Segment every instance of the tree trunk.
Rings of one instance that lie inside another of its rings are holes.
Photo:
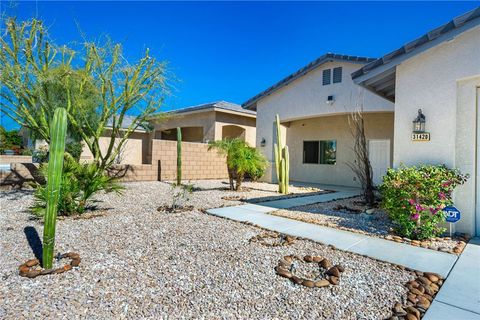
[[[236,189],[234,190],[239,191],[240,191],[242,186],[242,183],[244,178],[244,174],[242,173],[237,173],[236,184]]]

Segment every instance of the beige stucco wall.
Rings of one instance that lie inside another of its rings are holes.
[[[476,87],[480,85],[478,78],[480,74],[480,27],[476,27],[450,40],[417,55],[399,65],[396,71],[395,132],[394,153],[394,167],[403,163],[407,165],[430,164],[445,164],[450,167],[456,167],[471,175],[470,181],[455,192],[455,204],[462,212],[462,220],[456,224],[457,231],[473,233],[475,222],[475,168],[476,140],[475,136],[476,128],[476,106],[475,95]],[[431,142],[411,142],[412,121],[420,107],[426,117],[426,129],[431,135]]]
[[[358,64],[343,62],[329,62],[314,70],[257,102],[257,121],[256,144],[272,164],[273,162],[273,147],[275,133],[274,124],[275,114],[279,114],[281,122],[286,122],[323,116],[341,115],[357,110],[362,104],[366,112],[393,112],[394,104],[370,92],[355,84],[349,75],[360,68],[363,64]],[[343,67],[342,82],[323,86],[322,81],[322,70],[331,69],[339,66]],[[272,165],[263,180],[274,181],[274,167]],[[326,103],[328,95],[333,95],[336,101],[332,106]],[[352,178],[344,178],[335,184],[346,183],[350,186]],[[260,143],[263,138],[267,142],[263,148]]]
[[[147,151],[146,146],[148,143],[149,135],[146,133],[133,133],[122,146],[122,150],[119,156],[120,164],[141,165],[146,157],[147,156],[146,151]],[[99,139],[100,149],[104,155],[107,152],[111,139],[110,137],[104,136]],[[81,160],[88,161],[92,160],[93,156],[89,148],[85,145],[82,152],[81,156]],[[114,143],[118,144],[121,140],[121,138],[116,138]],[[109,134],[107,132],[105,135]]]
[[[216,112],[215,135],[215,140],[222,140],[223,128],[225,126],[235,126],[244,129],[244,138],[247,143],[252,146],[255,146],[256,140],[256,118],[252,117],[242,116],[234,114],[225,113],[221,112]]]
[[[204,142],[222,139],[223,126],[230,126],[234,125],[245,130],[245,140],[254,147],[255,143],[256,121],[255,117],[211,110],[213,111],[202,111],[176,115],[166,120],[164,120],[154,125],[156,132],[169,129],[173,129],[177,127],[203,127],[203,137],[202,141]],[[156,133],[155,138],[159,139],[161,137]]]
[[[206,112],[200,112],[183,114],[173,115],[167,119],[154,124],[155,131],[159,131],[171,129],[174,129],[178,127],[203,127],[203,141],[212,140],[215,138],[215,111],[208,111]],[[157,134],[156,138],[160,138]]]
[[[286,142],[289,147],[290,157],[290,180],[338,185],[353,186],[359,186],[358,181],[355,175],[352,171],[346,164],[346,162],[353,162],[355,158],[353,151],[353,145],[354,141],[352,137],[347,115],[341,115],[337,116],[329,116],[318,118],[314,118],[291,122],[286,132]],[[337,161],[335,165],[319,164],[303,164],[303,141],[310,141],[312,140],[336,140],[337,146]],[[392,141],[391,146],[393,145],[393,122],[394,118],[393,113],[371,113],[364,116],[367,139],[388,139]]]

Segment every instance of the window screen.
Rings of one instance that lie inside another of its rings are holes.
[[[331,69],[325,69],[327,70],[323,70],[323,85],[329,85],[331,82]]]
[[[342,67],[338,67],[333,69],[333,83],[340,83],[342,80]]]
[[[303,141],[303,163],[312,164],[328,164],[332,165],[336,164],[336,140],[327,140],[323,141]]]

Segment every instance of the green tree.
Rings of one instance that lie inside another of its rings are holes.
[[[18,130],[12,130],[8,131],[2,126],[0,126],[0,148],[5,149],[13,149],[11,148],[15,147],[19,148],[22,147],[23,142]]]
[[[106,170],[112,165],[125,142],[136,129],[145,125],[147,119],[157,112],[167,92],[165,63],[159,62],[149,55],[148,49],[138,62],[131,64],[123,57],[121,44],[101,44],[85,41],[77,48],[56,45],[50,41],[47,31],[42,22],[38,20],[32,20],[19,23],[14,18],[6,19],[5,31],[0,38],[0,105],[1,112],[32,132],[35,136],[50,142],[49,128],[53,110],[58,106],[66,108],[70,134],[79,136],[91,152],[99,170]],[[99,141],[107,132],[110,139],[105,150],[101,150]],[[124,121],[126,114],[138,114],[130,121]]]

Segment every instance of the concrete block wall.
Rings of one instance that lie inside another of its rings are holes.
[[[119,180],[124,182],[137,181],[154,181],[175,180],[176,176],[177,146],[175,141],[160,140],[154,139],[152,142],[152,164],[116,165],[109,172],[110,175],[119,177]],[[228,178],[225,157],[218,154],[216,150],[208,151],[208,145],[203,143],[182,142],[182,180],[188,180],[211,179],[223,179]],[[33,180],[32,171],[36,169],[34,164],[9,162],[9,159],[1,159],[2,163],[11,163],[11,171],[0,171],[0,183],[7,184],[14,182],[29,181]]]
[[[225,157],[218,154],[216,150],[208,151],[208,145],[203,143],[182,142],[182,178],[185,180],[208,179],[223,179],[228,177]],[[161,180],[172,180],[176,179],[176,172],[177,150],[176,141],[156,140],[152,140],[152,166],[157,165],[160,159],[160,172]]]
[[[43,178],[40,177],[38,170],[38,164],[30,163],[10,163],[10,167],[9,170],[0,170],[0,186],[11,186],[20,187],[31,182],[42,182]]]
[[[0,164],[20,163],[32,163],[32,156],[12,155],[0,155]]]

